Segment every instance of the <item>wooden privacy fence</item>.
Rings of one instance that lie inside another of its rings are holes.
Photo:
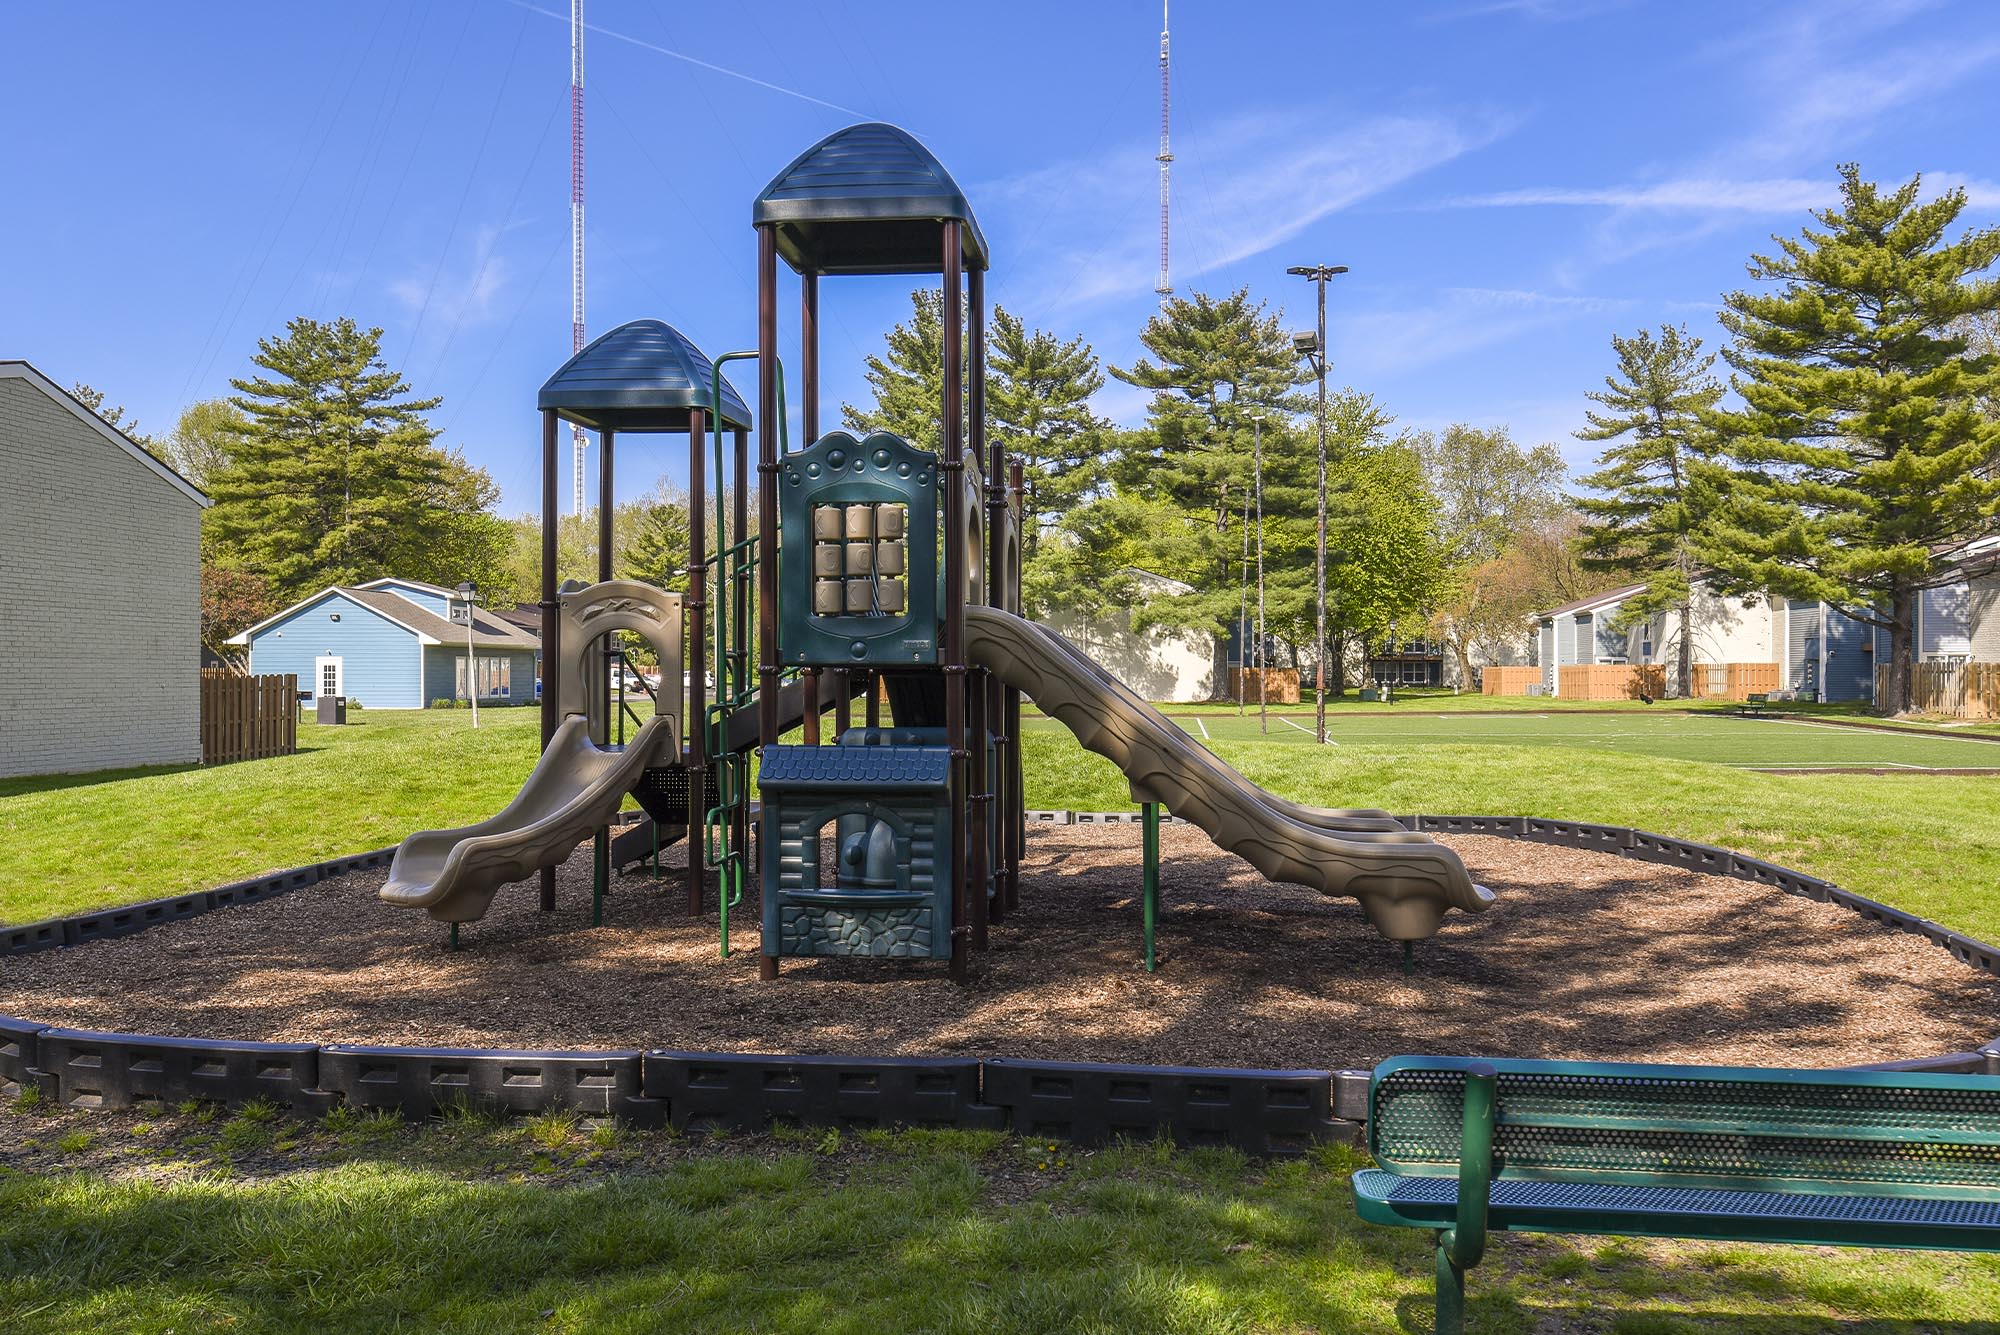
[[[1560,666],[1558,695],[1561,699],[1593,701],[1636,699],[1644,694],[1656,699],[1664,697],[1664,669],[1659,665],[1615,664],[1579,664]]]
[[[1531,693],[1530,688],[1544,680],[1543,668],[1531,666],[1486,666],[1480,670],[1482,694],[1493,696],[1525,696]]]
[[[1780,689],[1780,666],[1776,663],[1745,662],[1741,663],[1707,664],[1696,663],[1693,667],[1690,698],[1744,701],[1752,694],[1763,694]]]
[[[1959,662],[1955,663],[1917,663],[1912,668],[1912,710],[1917,713],[1942,715],[1969,720],[2000,718],[2000,662]],[[1876,668],[1876,699],[1878,703],[1888,700],[1888,664]]]
[[[200,730],[203,764],[213,764],[291,754],[297,750],[297,678],[296,674],[248,676],[217,669],[205,669],[201,671]]]
[[[1260,688],[1265,693],[1261,698],[1269,704],[1295,704],[1300,702],[1300,672],[1296,669],[1230,669],[1228,675],[1229,699],[1254,703],[1260,700]]]

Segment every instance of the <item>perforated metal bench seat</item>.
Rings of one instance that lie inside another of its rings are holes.
[[[1369,1091],[1368,1141],[1377,1166],[1353,1178],[1357,1212],[1368,1222],[1436,1231],[1437,1332],[1454,1335],[1464,1329],[1465,1273],[1482,1259],[1491,1230],[2000,1252],[2000,1076],[1890,1071],[1847,1071],[1402,1057],[1376,1067]]]
[[[1743,1241],[1937,1248],[1955,1250],[2000,1250],[2000,1201],[1901,1198],[1501,1179],[1492,1183],[1487,1226],[1500,1230],[1688,1238],[1716,1237]],[[1456,1178],[1410,1177],[1371,1168],[1353,1176],[1358,1214],[1374,1224],[1443,1228],[1455,1223],[1459,1187]]]

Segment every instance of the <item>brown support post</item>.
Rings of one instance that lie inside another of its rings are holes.
[[[994,802],[995,770],[989,755],[988,734],[995,730],[996,714],[991,708],[992,678],[982,670],[968,674],[969,719],[971,825],[968,875],[970,880],[972,947],[986,950],[992,913],[993,856],[992,835],[999,814]],[[966,455],[973,480],[981,480],[986,464],[985,342],[985,272],[975,268],[965,274],[968,322],[965,358],[968,402]],[[998,577],[997,566],[990,558],[982,562],[986,572],[980,592],[986,605],[998,606],[992,592]],[[992,511],[989,494],[986,510],[989,554],[998,536],[991,526]]]
[[[1023,752],[1021,744],[1021,692],[1011,687],[1005,691],[1005,729],[1011,740],[1009,760],[1010,811],[1005,828],[1009,870],[1005,887],[1008,909],[1013,910],[1019,906],[1019,868],[1025,852],[1025,798]],[[1009,468],[1009,500],[1019,509],[1024,492],[1024,470],[1021,462],[1015,460]],[[1017,576],[1010,594],[1012,611],[1020,611],[1020,590]]]
[[[689,415],[690,460],[689,483],[690,544],[688,592],[684,597],[684,638],[689,666],[688,711],[684,730],[687,734],[688,827],[686,837],[688,868],[686,894],[689,915],[702,913],[705,878],[704,860],[705,834],[701,824],[706,812],[706,732],[702,724],[707,702],[706,680],[708,668],[705,617],[708,565],[706,538],[705,414],[696,408]]]
[[[821,670],[816,667],[806,670],[802,675],[801,685],[802,697],[802,720],[803,744],[817,747],[820,743],[821,706],[819,689]]]
[[[801,346],[800,367],[801,421],[804,444],[809,446],[818,440],[819,402],[819,367],[818,274],[809,272],[801,275]]]
[[[558,525],[558,417],[554,410],[543,411],[542,464],[542,521],[540,627],[543,693],[541,703],[541,741],[545,749],[560,726],[557,686],[559,655],[559,605],[557,593]],[[552,912],[556,905],[556,868],[542,868],[540,880],[540,911]]]
[[[846,669],[831,669],[828,674],[828,680],[834,695],[833,711],[834,715],[833,732],[836,742],[852,727],[851,693],[851,680],[850,671]]]
[[[615,431],[601,428],[598,507],[598,551],[597,574],[599,582],[611,580],[613,571],[612,552],[615,471],[614,456]],[[611,839],[609,827],[599,827],[593,838],[593,926],[601,924],[603,900],[609,889]],[[601,689],[602,712],[600,744],[609,745],[612,739],[614,704],[612,654],[617,642],[607,633],[600,648],[597,668]]]
[[[943,223],[942,293],[943,459],[940,466],[940,484],[944,489],[945,620],[944,651],[946,734],[950,748],[951,882],[954,908],[950,960],[953,979],[964,982],[968,968],[966,953],[972,920],[968,874],[968,744],[964,617],[966,569],[963,475],[963,332],[961,223],[949,219]]]
[[[757,422],[759,436],[758,699],[760,744],[768,747],[778,740],[777,688],[779,675],[777,632],[777,476],[780,467],[777,452],[780,405],[775,374],[777,339],[776,301],[777,261],[774,232],[769,226],[758,228],[758,355],[759,386]],[[778,975],[777,942],[766,935],[760,943],[760,979],[775,979]],[[769,852],[760,845],[760,859]]]
[[[969,375],[971,452],[976,466],[986,467],[986,602],[992,607],[1011,611],[1013,604],[1004,576],[1006,497],[1005,446],[999,439],[989,443],[987,433],[985,271],[976,269],[967,275],[970,319]],[[990,835],[983,847],[992,850],[993,894],[987,916],[992,922],[1002,920],[1009,906],[1008,885],[1011,869],[1012,838],[1007,829],[1012,806],[1008,797],[1012,736],[1007,727],[1004,694],[997,676],[982,672],[980,686],[983,702],[984,730],[994,734],[994,751],[981,791],[988,796],[981,809],[986,822],[999,836],[997,843]]]

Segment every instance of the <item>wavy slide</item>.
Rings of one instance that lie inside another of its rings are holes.
[[[1086,748],[1108,758],[1127,775],[1135,801],[1156,802],[1201,828],[1221,847],[1242,857],[1271,881],[1305,885],[1327,895],[1355,897],[1381,935],[1404,942],[1434,936],[1446,911],[1484,912],[1494,894],[1473,882],[1458,855],[1422,835],[1404,831],[1383,812],[1313,809],[1283,800],[1249,782],[1059,635],[1012,614],[988,607],[966,608],[967,661],[991,671],[1067,726]]]
[[[379,898],[401,907],[422,908],[439,921],[464,922],[482,917],[500,886],[528,878],[542,867],[561,863],[586,839],[613,820],[627,792],[659,754],[672,755],[675,744],[674,719],[666,714],[647,719],[622,748],[600,746],[591,740],[586,716],[566,716],[517,796],[495,816],[467,827],[414,833],[401,841]]]

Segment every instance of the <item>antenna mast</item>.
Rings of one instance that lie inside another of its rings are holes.
[[[571,183],[572,260],[572,354],[582,351],[585,341],[584,131],[583,54],[584,25],[582,0],[571,0],[571,64],[572,160]],[[579,517],[584,514],[587,435],[581,426],[573,426],[573,472],[572,511]]]
[[[1169,275],[1170,166],[1173,159],[1170,144],[1170,39],[1168,27],[1168,0],[1162,0],[1163,26],[1160,36],[1160,76],[1161,98],[1160,147],[1157,159],[1159,166],[1159,235],[1160,265],[1156,291],[1164,308],[1173,291]]]

